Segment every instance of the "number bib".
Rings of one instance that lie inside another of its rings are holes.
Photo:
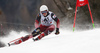
[[[47,26],[48,26],[52,25],[54,21],[51,16],[52,11],[51,13],[49,10],[49,15],[45,17],[40,13],[41,17],[41,24]]]

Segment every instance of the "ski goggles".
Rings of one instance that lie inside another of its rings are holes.
[[[45,11],[41,11],[42,14],[49,12],[46,10]]]

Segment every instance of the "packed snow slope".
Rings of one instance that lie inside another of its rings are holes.
[[[94,30],[80,31],[76,32],[75,30],[75,32],[64,30],[60,30],[60,34],[59,35],[55,35],[54,32],[48,36],[47,36],[40,40],[35,42],[31,39],[29,39],[29,40],[18,45],[14,45],[10,47],[6,47],[0,48],[0,53],[100,53],[100,29],[92,29]],[[15,31],[13,31],[9,34],[10,36],[6,38],[2,38],[2,41],[6,43],[17,38],[22,36],[23,35],[29,34],[25,32],[19,32],[19,33]]]

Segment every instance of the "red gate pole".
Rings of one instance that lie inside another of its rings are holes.
[[[94,29],[95,27],[92,15],[91,10],[88,2],[88,6],[91,18],[93,26]]]
[[[73,33],[75,29],[75,27],[76,17],[77,11],[77,7],[76,5],[75,14],[74,20],[73,29]]]

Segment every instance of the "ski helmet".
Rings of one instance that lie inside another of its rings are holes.
[[[46,5],[42,5],[40,8],[40,12],[44,11],[48,11],[48,7]]]

